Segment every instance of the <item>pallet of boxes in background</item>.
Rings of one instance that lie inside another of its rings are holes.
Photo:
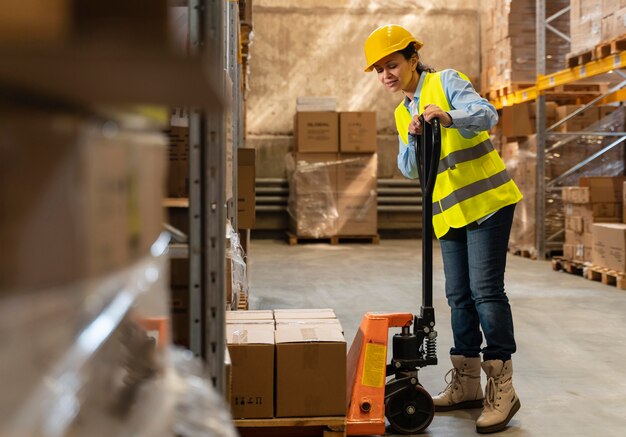
[[[333,244],[350,239],[378,242],[377,202],[376,113],[370,112],[307,111],[306,108],[329,109],[335,106],[327,102],[327,98],[301,98],[297,99],[300,110],[296,115],[295,133],[296,139],[296,152],[287,157],[289,188],[288,210],[291,231],[288,235],[290,244],[318,239],[329,241]]]

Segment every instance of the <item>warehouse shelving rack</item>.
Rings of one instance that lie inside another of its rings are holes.
[[[570,6],[566,7],[546,18],[546,0],[536,0],[536,83],[532,86],[495,98],[492,102],[497,109],[537,100],[536,130],[537,152],[536,206],[535,213],[537,258],[544,259],[549,249],[555,249],[554,241],[560,234],[546,236],[545,219],[546,191],[559,190],[558,182],[575,172],[590,162],[626,141],[626,132],[593,132],[589,131],[558,133],[555,129],[594,105],[626,101],[626,74],[620,70],[626,68],[626,51],[621,51],[577,66],[546,74],[546,32],[551,31],[570,43],[570,37],[551,23],[562,15],[570,12]],[[546,126],[546,91],[558,86],[570,84],[612,73],[621,76],[623,80],[582,106],[577,110],[550,126]],[[613,141],[601,150],[586,158],[562,174],[549,181],[545,180],[545,166],[546,152],[552,152],[581,136],[614,137]],[[564,135],[564,139],[556,142],[546,149],[548,135]]]
[[[239,30],[239,3],[235,1],[213,0],[179,0],[170,2],[170,6],[188,7],[189,50],[191,56],[200,56],[203,60],[208,74],[221,80],[222,99],[228,103],[225,110],[205,112],[193,109],[188,112],[189,138],[189,199],[169,200],[189,209],[189,236],[182,234],[176,243],[170,245],[169,252],[170,258],[189,258],[189,338],[191,351],[206,362],[208,375],[215,387],[222,393],[226,391],[224,370],[225,352],[225,227],[227,219],[236,230],[237,150],[243,143],[243,106]],[[232,181],[232,185],[227,186],[227,181]]]

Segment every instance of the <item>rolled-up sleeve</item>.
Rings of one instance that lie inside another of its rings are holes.
[[[398,134],[399,148],[399,152],[397,160],[398,168],[405,177],[412,179],[416,179],[418,175],[415,149],[416,151],[416,140],[414,136],[409,135],[409,144],[404,143],[404,142]]]
[[[452,109],[448,112],[454,122],[450,127],[476,132],[480,132],[488,130],[497,124],[498,120],[498,115],[494,106],[476,92],[471,83],[463,78],[454,70],[444,70],[441,74],[445,92]]]

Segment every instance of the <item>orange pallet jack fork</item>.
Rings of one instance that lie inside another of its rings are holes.
[[[416,161],[422,189],[422,304],[419,317],[409,313],[366,313],[350,348],[347,359],[347,435],[384,435],[386,427],[385,417],[396,432],[402,434],[413,434],[425,430],[430,424],[434,416],[434,407],[432,397],[419,383],[418,370],[423,367],[437,364],[435,320],[432,296],[432,194],[437,174],[441,145],[439,120],[434,119],[428,124],[422,119],[423,132],[416,146]],[[391,364],[387,364],[389,328],[401,328],[401,332],[393,336]]]

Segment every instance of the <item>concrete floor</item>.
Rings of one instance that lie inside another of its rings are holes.
[[[571,275],[552,271],[549,263],[509,255],[506,282],[514,318],[518,351],[514,356],[514,383],[523,407],[506,430],[497,435],[520,437],[533,436],[626,436],[626,291]],[[343,326],[349,344],[358,327],[362,314],[367,311],[418,311],[420,304],[421,249],[419,240],[383,240],[380,245],[349,244],[334,246],[319,244],[288,246],[283,241],[253,240],[250,251],[251,309],[333,307]],[[443,376],[449,368],[447,353],[451,344],[449,313],[443,290],[443,271],[439,247],[435,244],[434,263],[434,298],[437,320],[439,365],[420,370],[420,381],[430,393],[437,393],[445,386]],[[437,414],[424,435],[437,436],[476,436],[474,422],[479,410]]]

